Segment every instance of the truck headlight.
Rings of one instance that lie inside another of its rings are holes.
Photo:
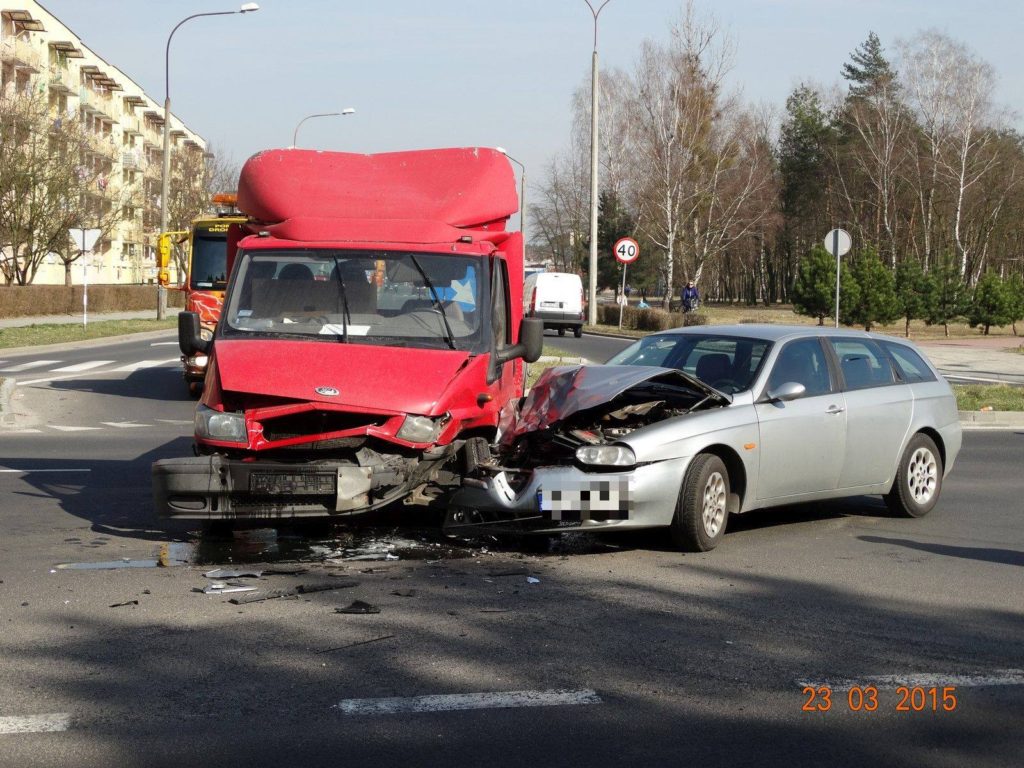
[[[211,341],[213,337],[213,330],[205,327],[200,329],[200,336],[203,341]]]
[[[201,404],[197,408],[195,414],[195,430],[196,436],[208,439],[215,440],[247,443],[247,436],[244,415],[240,413],[217,411]]]
[[[431,443],[436,440],[446,420],[444,418],[435,420],[428,417],[409,415],[405,419],[401,427],[396,434],[398,438],[414,443]]]
[[[633,467],[636,462],[635,454],[629,447],[618,445],[586,445],[577,449],[576,457],[579,462],[589,465],[624,467]]]

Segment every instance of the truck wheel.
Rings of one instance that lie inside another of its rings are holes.
[[[892,488],[885,497],[886,504],[891,511],[901,516],[918,518],[928,514],[937,503],[941,491],[943,471],[941,456],[933,440],[925,434],[919,433],[911,438],[898,465]]]
[[[565,335],[565,328],[560,326],[557,330],[557,332],[559,337],[564,337]]]
[[[719,544],[725,532],[728,516],[727,502],[730,489],[728,472],[722,460],[716,455],[705,453],[697,456],[691,461],[684,478],[675,513],[670,528],[670,534],[675,545],[685,551],[698,552],[709,551]]]
[[[201,396],[203,389],[203,384],[200,382],[189,382],[188,386],[189,388],[189,393],[192,398],[198,398]]]
[[[581,338],[582,336],[583,331],[582,330],[582,326],[578,326],[574,328],[574,334],[575,338]]]

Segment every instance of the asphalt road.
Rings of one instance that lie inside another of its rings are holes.
[[[712,553],[681,555],[658,532],[602,539],[566,537],[542,555],[475,541],[455,545],[440,538],[421,509],[374,521],[378,529],[251,531],[220,539],[153,518],[148,467],[156,458],[189,453],[191,404],[174,363],[113,370],[175,356],[150,341],[91,348],[89,359],[115,361],[50,382],[47,365],[15,372],[15,423],[0,432],[0,655],[0,766],[306,765],[632,765],[636,764],[1018,766],[1024,718],[1024,524],[1019,481],[1024,431],[970,432],[937,510],[921,520],[894,519],[872,498],[765,511],[734,519],[722,545]],[[342,588],[244,605],[195,592],[209,567],[255,565],[306,573],[266,573],[257,582],[262,589],[338,586]],[[402,559],[384,562],[344,559],[342,550],[381,541],[398,545]],[[843,690],[844,682],[877,689],[875,710]],[[335,614],[358,598],[381,608],[378,615]],[[802,711],[825,706],[820,689],[833,688],[829,711]],[[80,567],[97,562],[137,566],[103,570]],[[535,693],[471,699],[466,694]],[[86,362],[48,353],[39,359]],[[379,713],[382,707],[429,711]]]

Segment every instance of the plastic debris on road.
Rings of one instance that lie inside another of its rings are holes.
[[[354,600],[349,606],[336,608],[334,612],[344,614],[376,614],[380,613],[380,608],[376,606],[361,600]]]

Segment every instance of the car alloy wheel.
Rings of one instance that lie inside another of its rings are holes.
[[[726,510],[726,488],[724,479],[719,472],[713,472],[708,478],[704,488],[702,518],[705,531],[709,538],[715,538],[724,523]]]
[[[921,505],[925,505],[930,501],[936,490],[938,481],[938,466],[934,454],[927,448],[922,446],[917,448],[912,455],[907,470],[907,479],[909,488],[915,502]]]

